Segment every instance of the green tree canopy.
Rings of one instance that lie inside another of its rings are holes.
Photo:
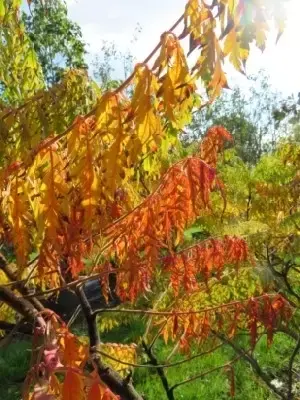
[[[33,44],[34,48],[42,67],[47,84],[51,84],[55,83],[60,79],[65,68],[86,68],[84,57],[86,53],[85,44],[82,38],[82,33],[79,25],[71,21],[68,17],[68,13],[66,4],[64,0],[53,0],[44,2],[39,0],[33,0],[30,4],[29,12],[23,12],[22,17],[25,24],[28,35]]]
[[[223,93],[210,107],[207,107],[195,113],[188,137],[189,140],[198,139],[204,135],[208,127],[214,124],[222,125],[233,134],[237,155],[244,161],[251,164],[256,164],[261,156],[265,153],[275,149],[279,139],[288,133],[288,128],[287,119],[283,120],[282,116],[280,125],[277,121],[275,111],[282,103],[289,100],[283,98],[282,94],[272,88],[267,75],[262,70],[258,75],[249,77],[250,88],[244,88],[236,87]]]

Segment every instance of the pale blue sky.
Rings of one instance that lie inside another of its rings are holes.
[[[186,4],[186,0],[67,0],[69,7],[69,16],[81,26],[85,41],[89,44],[88,51],[92,54],[99,53],[103,40],[115,42],[125,52],[128,48],[138,61],[142,61],[157,43],[161,33],[169,28],[182,13]],[[275,46],[275,32],[271,32],[270,38],[267,48],[263,54],[255,48],[252,52],[247,65],[247,72],[256,74],[263,67],[270,75],[273,86],[287,94],[300,91],[300,0],[290,0],[287,4],[287,27],[278,44]],[[238,83],[243,84],[244,77],[227,68],[229,84]],[[143,31],[139,34],[137,43],[131,44],[135,28],[139,22]]]

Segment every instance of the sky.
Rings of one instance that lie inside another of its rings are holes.
[[[88,45],[87,49],[89,53],[88,60],[92,59],[94,55],[99,54],[104,41],[115,42],[120,50],[124,52],[129,50],[138,62],[143,60],[157,44],[161,33],[169,29],[185,9],[186,0],[67,0],[70,18],[78,23],[82,29],[83,37]],[[253,48],[247,63],[247,74],[257,74],[261,69],[265,69],[269,75],[272,86],[287,95],[300,92],[300,0],[289,0],[286,7],[287,17],[286,28],[277,45],[275,43],[276,33],[271,31],[267,47],[264,53]],[[246,78],[229,67],[227,71],[229,84],[245,84]],[[132,42],[135,30],[139,23],[142,29],[136,42]]]

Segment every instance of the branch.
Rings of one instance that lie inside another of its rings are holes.
[[[159,367],[158,362],[156,358],[153,353],[151,348],[148,348],[144,340],[143,339],[142,344],[142,345],[146,353],[147,354],[152,365],[156,366],[156,370],[159,377],[165,390],[168,400],[175,400],[173,393],[173,392],[170,388],[169,383],[165,374],[164,370],[160,365]]]
[[[224,335],[214,331],[212,331],[216,336],[217,337],[226,344],[230,346],[239,356],[249,363],[255,372],[264,383],[280,398],[284,400],[286,399],[282,392],[273,385],[270,380],[268,375],[262,370],[258,363],[256,359],[251,356],[243,349],[229,339]]]
[[[130,381],[123,380],[121,376],[107,365],[102,360],[99,354],[100,340],[96,322],[96,314],[92,312],[92,310],[84,292],[82,284],[76,291],[81,303],[82,309],[87,323],[90,341],[90,351],[91,357],[97,369],[100,378],[108,387],[112,392],[120,396],[122,400],[143,400],[141,396],[137,393]]]
[[[68,288],[75,287],[79,284],[95,279],[102,277],[108,274],[115,273],[119,273],[123,271],[122,267],[121,268],[113,269],[107,271],[103,271],[99,273],[90,275],[84,278],[80,277],[76,280],[56,288],[49,289],[32,294],[29,294],[23,297],[29,299],[35,297],[44,297],[50,294],[52,294]],[[125,218],[129,214],[123,214],[120,218],[116,220],[105,229],[112,229],[115,224]],[[208,238],[200,242],[203,243],[209,241],[212,239],[216,239],[224,237],[223,235],[215,235]],[[102,248],[101,253],[102,254],[112,245],[113,241],[110,241]],[[195,246],[195,244],[177,252],[177,255],[187,251],[191,248]],[[257,234],[248,234],[240,235],[241,238],[248,238]],[[140,207],[144,203],[141,203],[129,212],[131,213]],[[93,238],[95,238],[101,234],[103,234],[103,232],[99,233],[93,234]],[[32,276],[29,280],[36,278],[36,276]],[[12,283],[4,285],[7,286],[11,286]],[[152,196],[157,190],[156,190],[149,196]],[[26,282],[26,279],[19,282]],[[50,271],[45,274],[53,273]]]
[[[275,276],[283,280],[284,283],[289,294],[296,298],[299,302],[300,300],[300,296],[295,292],[290,283],[288,279],[289,270],[294,266],[289,262],[285,263],[281,258],[276,255],[272,254],[269,253],[269,249],[267,245],[266,249],[267,251],[267,257],[268,265],[274,275]],[[275,268],[275,266],[282,264],[284,268],[284,272],[278,272]],[[270,256],[276,257],[276,264],[272,263]]]
[[[73,288],[86,282],[91,281],[109,274],[122,271],[121,269],[113,269],[111,270],[103,271],[99,273],[85,277],[79,277],[78,279],[61,286],[56,288],[49,289],[32,294],[27,295],[23,298],[30,299],[34,297],[44,297],[47,295],[55,293],[64,290],[68,288]]]
[[[12,281],[14,285],[15,288],[24,296],[26,296],[30,294],[28,289],[23,281],[19,281],[18,278],[17,274],[8,263],[6,259],[2,253],[0,253],[0,269],[4,272],[8,279]],[[30,301],[35,308],[40,311],[44,309],[43,305],[40,302],[37,298],[33,297],[31,297],[29,301]]]
[[[0,321],[0,330],[2,330],[9,334],[14,330],[15,334],[19,333],[27,335],[31,335],[32,333],[32,326],[28,324],[27,320],[24,324],[20,325],[16,331],[15,328],[18,324],[11,323],[4,321]]]
[[[72,327],[71,326],[75,321],[80,313],[81,309],[81,307],[82,306],[78,305],[75,310],[67,324],[68,328]]]
[[[285,272],[281,275],[283,275],[283,279],[287,288],[287,289],[292,296],[294,296],[300,303],[300,296],[295,292],[290,283],[288,279],[288,275],[289,271],[292,266],[293,265],[287,264],[285,267]]]
[[[238,356],[231,361],[227,363],[209,370],[205,372],[191,377],[172,386],[170,390],[173,392],[175,389],[184,384],[186,384],[198,379],[199,379],[209,374],[224,368],[229,366],[233,364],[242,357],[240,356]]]
[[[285,334],[296,341],[299,340],[300,336],[296,332],[291,329],[289,328],[291,327],[280,326],[280,329],[279,327],[278,331],[283,333]]]
[[[223,309],[233,307],[247,303],[248,299],[245,300],[235,301],[226,304],[222,304],[197,310],[181,311],[157,311],[153,310],[131,309],[119,309],[113,308],[97,309],[93,311],[94,314],[101,313],[109,313],[113,312],[118,313],[148,315],[167,316],[171,316],[178,315],[176,316],[186,315],[206,313],[211,311],[215,311],[221,308]],[[266,296],[266,294],[253,298],[253,300],[257,300],[262,299]],[[278,295],[275,293],[273,293],[268,294],[269,297],[276,296]]]
[[[189,362],[194,359],[204,356],[213,352],[222,346],[224,344],[220,344],[214,347],[214,348],[204,352],[195,354],[195,355],[189,357],[172,363],[162,364],[137,364],[123,361],[101,350],[97,350],[97,352],[103,356],[108,358],[118,363],[128,366],[136,368],[162,368],[162,369],[175,367],[176,366]],[[149,348],[147,345],[147,349],[149,350]],[[148,351],[147,354],[148,356]]]
[[[17,283],[22,283],[26,285],[29,282],[35,279],[39,276],[38,274],[34,274],[34,275],[29,276],[23,279],[19,279]],[[14,282],[8,282],[2,285],[2,286],[14,288],[16,284],[15,280]],[[50,270],[46,272],[45,272],[44,276],[50,275],[58,271],[56,270],[58,269],[52,269],[54,270]]]
[[[45,329],[46,325],[44,319],[36,309],[30,302],[23,298],[19,297],[11,290],[4,287],[0,286],[0,300],[8,305],[21,315],[27,320],[34,320],[39,324],[42,329]]]
[[[7,304],[24,317],[30,319],[34,319],[38,318],[39,314],[38,312],[30,302],[23,298],[17,297],[15,293],[12,291],[4,287],[0,287],[0,301],[2,301]]]
[[[12,341],[14,336],[19,330],[24,323],[24,319],[22,319],[18,322],[17,322],[4,338],[0,341],[0,349],[8,346]]]
[[[300,348],[300,337],[299,337],[295,348],[293,352],[289,362],[288,373],[288,393],[287,400],[293,400],[294,398],[293,391],[292,393],[293,375],[293,366],[295,359],[299,352]]]

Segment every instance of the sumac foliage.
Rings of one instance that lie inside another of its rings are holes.
[[[264,49],[269,20],[273,19],[282,34],[281,2],[216,0],[209,2],[189,0],[183,14],[169,30],[162,34],[158,45],[145,61],[136,65],[131,76],[116,89],[104,93],[80,71],[69,71],[58,84],[45,91],[40,67],[19,18],[20,1],[0,0],[0,50],[5,56],[0,63],[0,79],[4,86],[3,100],[0,105],[1,155],[0,186],[0,235],[2,243],[0,301],[15,314],[20,314],[34,326],[31,365],[24,385],[23,400],[85,399],[89,400],[142,399],[133,387],[131,375],[134,367],[150,367],[138,363],[143,351],[164,382],[167,396],[171,399],[178,384],[169,387],[151,351],[156,339],[162,336],[166,342],[174,342],[174,349],[189,353],[201,345],[209,354],[223,341],[233,340],[240,330],[249,336],[250,351],[265,333],[270,345],[276,329],[287,324],[293,315],[293,305],[286,296],[264,288],[254,276],[256,254],[248,243],[247,236],[226,233],[233,219],[225,213],[229,183],[218,172],[218,155],[233,138],[221,125],[210,128],[194,155],[178,160],[180,145],[179,135],[190,121],[194,109],[212,102],[228,84],[223,65],[226,60],[243,73],[251,44]],[[121,315],[144,317],[146,329],[143,340],[131,345],[100,342],[96,314],[100,314],[100,326],[110,312],[114,321]],[[66,288],[77,294],[88,326],[88,338],[76,337],[60,317],[43,306],[40,300],[57,293]],[[215,221],[214,228],[225,222],[217,235],[211,232],[206,240],[188,244],[185,237],[186,229],[199,221]],[[98,280],[102,288],[101,294],[108,302],[101,310],[93,310],[83,289],[90,280]],[[108,308],[111,276],[115,277],[114,293],[123,303],[117,308]],[[224,367],[231,379],[231,394],[234,395],[233,359]],[[267,192],[271,186],[256,182],[258,193]],[[188,57],[192,53],[197,56],[193,65]],[[183,43],[187,37],[191,46],[188,50]],[[198,89],[206,89],[202,99]],[[231,190],[228,203],[232,207]]]

